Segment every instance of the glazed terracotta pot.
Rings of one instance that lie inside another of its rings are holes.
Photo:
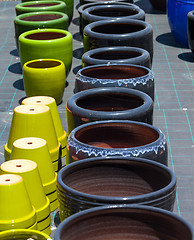
[[[68,15],[60,12],[54,12],[50,11],[46,12],[47,11],[43,12],[33,12],[19,15],[14,19],[15,35],[16,45],[18,49],[18,41],[19,35],[23,33],[24,32],[35,29],[54,28],[59,29],[68,30]]]
[[[93,65],[110,64],[108,63],[115,64],[132,64],[144,66],[151,69],[151,66],[150,55],[145,49],[133,47],[127,47],[123,46],[119,47],[115,46],[117,47],[106,47],[98,48],[90,50],[83,54],[82,59],[82,66],[84,67]]]
[[[166,12],[167,4],[167,0],[149,0],[149,1],[154,9],[161,11]]]
[[[60,1],[55,1],[45,0],[43,1],[30,1],[17,4],[15,8],[16,14],[17,15],[19,15],[25,13],[34,12],[51,11],[66,13],[66,5],[64,2]]]
[[[189,47],[191,50],[193,54],[194,52],[194,11],[190,11],[187,16],[187,35],[188,39]]]
[[[19,37],[19,49],[21,65],[23,66],[26,62],[37,59],[56,59],[60,60],[64,63],[66,72],[66,76],[68,75],[71,68],[72,60],[73,49],[72,48],[72,37],[71,33],[65,30],[57,29],[35,29],[37,30],[33,30],[22,33]]]
[[[167,3],[167,13],[169,25],[172,33],[176,41],[181,44],[187,47],[189,47],[188,43],[187,30],[187,14],[194,9],[194,3],[193,1],[185,0],[168,0]]]
[[[119,19],[117,20],[103,20],[91,23],[87,25],[84,29],[84,50],[85,52],[92,49],[101,47],[122,46],[138,47],[146,50],[149,52],[152,62],[153,54],[153,30],[151,25],[147,22],[139,20],[132,19],[128,20]]]
[[[80,0],[80,5],[81,5],[89,3],[93,3],[104,2],[101,0]],[[108,1],[106,2],[122,2],[133,3],[133,0],[110,0]]]
[[[58,172],[57,183],[57,188],[59,203],[59,213],[61,221],[77,212],[93,207],[105,205],[126,204],[139,204],[153,206],[166,209],[172,212],[176,196],[176,178],[173,172],[167,167],[161,164],[148,160],[140,158],[108,157],[110,158],[91,158],[78,161],[67,166]]]
[[[66,78],[65,73],[65,66],[63,62],[59,60],[55,59],[38,59],[30,61],[29,61],[24,64],[23,69],[23,78],[24,88],[27,97],[36,96],[49,96],[54,98],[57,104],[61,103],[63,98],[65,87]]]
[[[116,20],[121,19],[125,20],[130,19],[145,20],[145,12],[137,6],[133,4],[129,5],[119,4],[121,5],[105,5],[93,6],[85,9],[82,14],[83,24],[83,28],[90,23],[97,21],[103,20],[118,19]]]
[[[105,64],[100,65],[95,65],[86,67],[79,70],[76,76],[75,83],[75,92],[78,92],[89,89],[101,87],[122,87],[129,88],[141,91],[147,94],[154,100],[154,79],[153,72],[149,69],[145,67],[141,66],[126,64],[110,64],[112,65]]]
[[[194,240],[194,231],[192,225],[181,217],[168,211],[161,209],[148,206],[135,205],[131,206],[127,205],[115,205],[113,206],[105,206],[93,208],[77,213],[63,221],[56,230],[55,236],[55,240],[74,240],[79,238],[79,240],[93,240],[110,239],[114,240],[119,239],[124,239],[128,240],[133,239],[162,239],[168,240],[172,239],[181,240]]]
[[[0,232],[0,239],[3,240],[17,239],[22,240],[30,239],[43,240],[47,240],[51,239],[48,235],[42,232],[36,230],[22,229],[13,229],[9,230]]]
[[[104,121],[98,121],[84,124],[75,128],[70,134],[68,139],[68,143],[67,147],[69,151],[69,159],[67,159],[67,163],[91,157],[106,157],[111,156],[134,157],[141,157],[155,161],[167,165],[168,160],[167,157],[168,154],[167,149],[167,142],[164,135],[161,130],[149,124],[144,123],[135,121],[121,120],[108,120]]]
[[[153,102],[151,98],[146,94],[142,92],[133,89],[121,88],[114,87],[112,88],[99,88],[86,90],[75,94],[68,100],[66,108],[68,134],[76,127],[85,123],[90,122],[102,120],[114,120],[112,119],[121,120],[131,120],[144,122],[152,124],[153,120]]]
[[[23,240],[30,239],[43,240],[47,240],[51,239],[48,235],[42,232],[36,230],[22,229],[13,229],[9,230],[0,232],[0,239],[3,240],[18,239]]]

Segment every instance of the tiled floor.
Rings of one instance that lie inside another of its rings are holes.
[[[150,23],[153,27],[154,33],[154,49],[153,70],[155,77],[155,96],[154,125],[160,128],[165,134],[168,141],[169,159],[169,167],[175,172],[178,181],[177,186],[177,197],[174,212],[182,217],[194,225],[194,70],[194,57],[189,49],[183,47],[176,43],[170,31],[166,14],[152,10],[148,0],[140,0],[135,3],[140,6],[146,13],[146,21]],[[11,2],[0,2],[0,162],[4,162],[4,144],[7,142],[13,111],[16,106],[20,104],[21,99],[25,97],[22,81],[22,74],[18,55],[15,46],[13,21],[15,16],[14,7],[19,2]],[[83,52],[83,46],[79,36],[79,17],[76,9],[78,5],[78,0],[76,0],[75,5],[74,18],[69,29],[73,36],[74,40],[73,66],[70,74],[67,79],[68,85],[65,91],[63,103],[58,107],[65,130],[66,128],[66,121],[65,106],[68,99],[73,93],[74,85],[75,75],[81,64],[81,56]]]

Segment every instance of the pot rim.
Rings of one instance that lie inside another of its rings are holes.
[[[33,234],[40,235],[40,236],[45,238],[45,240],[51,239],[50,236],[49,236],[45,233],[41,231],[30,229],[9,229],[11,230],[7,230],[0,232],[0,238],[3,237],[11,237],[10,234],[13,236],[14,233],[24,233],[29,234],[27,233],[31,234],[31,233]]]
[[[137,33],[139,36],[140,34],[143,35],[150,33],[148,32],[153,32],[152,26],[147,22],[141,20],[133,19],[123,19],[119,18],[121,19],[116,19],[102,20],[90,23],[83,29],[84,35],[88,36],[89,35],[87,34],[92,32],[93,38],[101,38],[106,36],[107,39],[120,39],[121,35],[122,37],[122,39],[129,38],[129,37],[132,38],[137,37]],[[116,25],[119,24],[126,24],[133,25],[142,26],[145,28],[138,31],[130,33],[129,33],[113,34],[115,33],[110,34],[94,32],[92,29],[103,25]]]
[[[111,206],[111,205],[96,207],[85,210],[83,210],[70,216],[62,222],[59,225],[55,233],[55,238],[56,240],[60,240],[62,236],[60,236],[62,231],[65,226],[67,227],[71,226],[72,222],[74,225],[78,221],[82,219],[87,218],[87,215],[91,216],[91,213],[93,216],[96,212],[98,216],[103,212],[107,213],[112,210],[114,210],[114,212],[119,212],[119,209],[131,209],[132,211],[137,210],[142,210],[147,213],[152,212],[157,214],[161,214],[163,217],[167,216],[171,219],[175,220],[184,225],[189,231],[191,236],[191,240],[193,240],[194,236],[194,232],[193,227],[190,223],[183,218],[174,213],[171,212],[166,210],[150,206],[134,204],[130,205],[129,204],[123,205],[116,205],[116,204]]]
[[[37,11],[39,12],[34,12],[24,13],[19,15],[15,17],[14,22],[16,24],[29,25],[31,23],[35,24],[33,25],[38,25],[40,23],[45,23],[50,22],[54,23],[57,22],[61,21],[60,22],[65,20],[68,19],[68,18],[67,14],[61,12],[53,11]],[[36,21],[28,21],[21,19],[23,18],[31,16],[42,15],[48,15],[46,14],[53,15],[59,15],[62,17],[60,18],[50,20]]]
[[[175,189],[176,191],[176,181],[177,183],[176,177],[172,170],[171,170],[166,166],[160,163],[150,160],[142,158],[130,157],[127,158],[114,156],[112,157],[98,157],[82,159],[81,161],[79,160],[68,165],[64,168],[60,170],[57,176],[57,184],[59,184],[66,193],[66,195],[70,195],[70,197],[76,197],[76,196],[82,199],[86,199],[86,201],[91,200],[95,201],[99,201],[99,205],[100,203],[113,204],[121,204],[121,202],[126,202],[122,204],[130,204],[131,201],[136,201],[140,204],[147,204],[160,198],[161,200],[163,197],[163,193],[168,191],[168,195],[172,193],[171,189]],[[169,175],[171,179],[168,185],[167,185],[161,189],[155,191],[150,193],[132,196],[115,197],[111,197],[91,194],[81,192],[70,187],[64,183],[62,179],[64,174],[71,174],[71,169],[74,170],[79,170],[80,165],[81,166],[83,170],[84,169],[86,165],[94,162],[101,163],[113,160],[122,160],[128,162],[130,161],[133,162],[135,161],[141,164],[152,165],[156,168],[161,169]]]
[[[44,58],[46,59],[36,59],[25,62],[25,65],[24,63],[23,68],[27,69],[31,70],[30,69],[34,71],[43,71],[41,70],[46,69],[48,72],[50,68],[51,70],[55,69],[60,68],[62,67],[65,68],[65,66],[63,62],[61,60],[57,59],[50,59]],[[46,61],[50,61],[60,63],[59,65],[53,67],[47,68],[38,68],[27,66],[28,64],[36,62],[43,62]]]
[[[37,0],[35,1],[22,2],[16,5],[16,10],[19,6],[20,9],[26,9],[26,8],[25,6],[37,4],[40,4],[38,3],[43,4],[50,3],[50,4],[54,2],[47,0]],[[61,5],[61,6],[65,6],[66,8],[66,3],[62,1],[59,0],[55,0],[54,4],[55,3],[59,3],[53,6],[57,6],[57,7]],[[45,9],[45,7],[38,7],[37,5],[37,8],[41,8]],[[34,10],[36,7],[33,7]]]
[[[124,63],[125,64],[119,63],[117,64],[115,63],[111,64],[105,64],[93,65],[82,68],[77,72],[76,77],[79,81],[85,82],[89,82],[93,84],[97,82],[99,82],[104,85],[109,83],[113,83],[118,82],[119,85],[123,84],[122,83],[126,84],[131,83],[135,84],[134,85],[142,83],[144,86],[149,80],[154,81],[154,74],[151,69],[148,68],[144,66],[136,65],[132,64],[128,64]],[[113,67],[117,67],[120,65],[126,67],[137,68],[146,70],[148,72],[144,76],[138,77],[118,79],[104,79],[89,77],[82,74],[82,71],[84,71],[88,69],[104,67],[107,68]]]
[[[152,107],[153,107],[153,101],[150,96],[143,92],[134,89],[130,89],[122,87],[109,87],[105,88],[96,88],[90,89],[76,93],[68,100],[66,107],[68,109],[71,111],[74,107],[74,111],[77,115],[78,114],[87,118],[92,118],[91,114],[94,118],[101,114],[105,115],[107,117],[112,116],[113,114],[117,116],[118,118],[118,115],[122,116],[122,115],[127,113],[132,115],[133,114],[138,110],[147,111]],[[143,101],[143,104],[140,106],[132,109],[117,111],[110,112],[106,111],[100,111],[83,108],[77,105],[77,101],[80,100],[87,99],[88,97],[97,96],[104,93],[104,94],[109,93],[117,93],[118,95],[123,93],[129,95],[129,99],[131,95],[132,96],[136,97]]]

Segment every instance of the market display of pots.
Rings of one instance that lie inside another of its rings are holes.
[[[116,46],[114,47],[105,47],[93,49],[88,51],[82,55],[82,66],[85,67],[93,65],[110,64],[131,64],[144,66],[151,69],[151,65],[150,56],[148,52],[145,49],[133,47],[120,46],[122,47]]]
[[[71,69],[73,52],[72,47],[73,49],[72,42],[72,37],[71,33],[65,30],[57,29],[36,29],[34,30],[29,31],[22,33],[19,37],[19,49],[20,61],[22,66],[27,62],[36,59],[56,59],[60,60],[64,63],[67,77]]]
[[[60,12],[46,11],[44,12],[34,12],[18,15],[14,20],[15,33],[15,37],[17,49],[18,49],[18,39],[20,35],[21,34],[27,31],[37,29],[50,28],[54,28],[59,29],[68,30],[68,15]]]
[[[93,207],[105,205],[128,204],[140,204],[158,207],[171,211],[173,211],[173,206],[175,201],[176,191],[176,178],[173,172],[167,167],[161,164],[146,159],[138,158],[111,157],[107,158],[90,158],[75,162],[60,170],[57,177],[57,188],[59,203],[59,213],[61,221],[74,214],[77,212]]]
[[[124,46],[137,47],[142,48],[148,51],[150,55],[152,62],[153,56],[153,29],[151,25],[147,22],[139,20],[133,19],[124,20],[119,18],[118,20],[103,20],[91,23],[87,25],[84,29],[84,51],[86,52],[92,49],[101,47],[120,46]]]
[[[73,240],[77,239],[82,240],[120,239],[163,239],[168,240],[172,239],[181,240],[194,240],[194,231],[192,225],[181,217],[168,211],[154,207],[137,205],[115,205],[113,206],[104,206],[88,209],[75,214],[62,222],[58,227],[55,234],[55,240]]]
[[[151,98],[146,94],[142,92],[132,89],[112,87],[113,88],[98,88],[86,90],[75,94],[68,100],[66,108],[68,135],[76,127],[85,123],[93,121],[102,120],[109,120],[114,119],[119,120],[131,120],[145,122],[151,124],[153,123],[153,102]]]
[[[101,65],[96,65],[90,66],[80,69],[77,73],[75,81],[75,92],[78,92],[89,89],[101,87],[123,87],[138,90],[143,92],[147,94],[154,100],[154,79],[153,72],[149,69],[145,67],[136,65],[124,64],[103,64]]]
[[[98,121],[84,124],[73,129],[70,135],[69,135],[67,147],[69,151],[69,157],[66,161],[66,164],[86,158],[97,157],[119,156],[126,157],[140,157],[148,159],[159,162],[167,166],[168,162],[167,156],[168,154],[167,146],[167,142],[164,135],[160,129],[149,124],[144,123],[135,121],[123,120],[107,120],[105,121]]]
[[[133,4],[129,5],[123,4],[120,5],[99,5],[91,7],[85,9],[82,14],[83,24],[83,28],[90,23],[97,21],[104,20],[117,19],[130,19],[145,20],[145,12],[140,8]]]
[[[193,1],[185,0],[168,0],[167,3],[167,13],[169,25],[172,33],[176,41],[181,44],[187,47],[189,47],[188,43],[187,30],[187,14],[194,9],[194,3]]]

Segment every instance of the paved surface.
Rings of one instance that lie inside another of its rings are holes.
[[[136,2],[146,13],[146,21],[150,23],[153,27],[154,33],[154,49],[153,70],[155,77],[155,96],[154,125],[160,128],[165,134],[168,141],[169,155],[169,167],[175,172],[178,181],[177,188],[177,197],[174,212],[182,217],[194,225],[194,71],[194,57],[189,49],[187,49],[175,42],[174,38],[170,32],[166,14],[152,10],[148,0],[141,0]],[[6,2],[0,2],[0,162],[4,162],[4,146],[8,139],[13,110],[16,106],[20,104],[25,95],[22,82],[22,71],[20,65],[20,60],[15,46],[13,21],[15,16],[15,5],[20,2]],[[66,121],[65,106],[68,99],[73,93],[74,85],[75,75],[81,64],[81,56],[83,52],[83,46],[79,36],[79,20],[77,10],[78,0],[75,0],[75,6],[74,17],[69,29],[73,36],[74,40],[74,53],[72,70],[67,79],[68,86],[66,87],[63,102],[58,108],[65,130],[66,128]]]

